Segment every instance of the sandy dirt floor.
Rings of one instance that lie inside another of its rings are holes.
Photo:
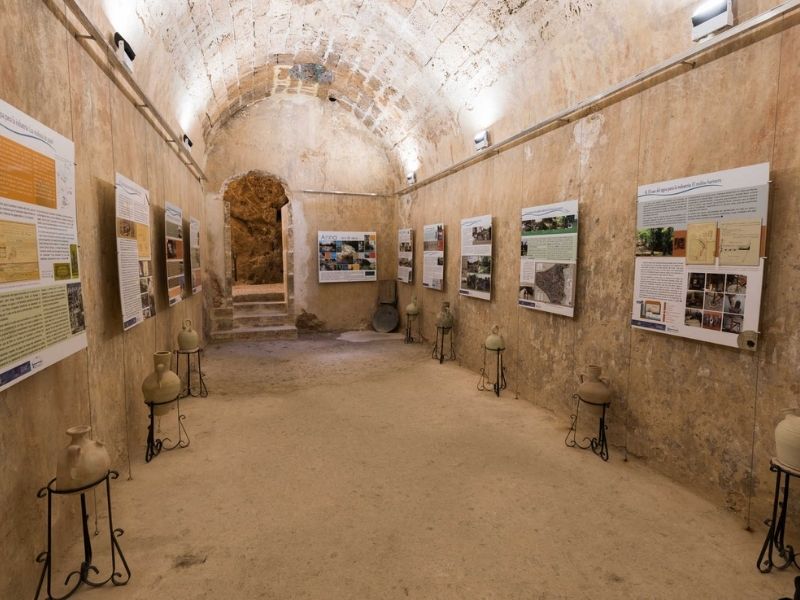
[[[115,525],[126,530],[120,541],[134,575],[126,587],[81,592],[79,597],[117,600],[282,599],[597,599],[763,599],[791,595],[793,571],[761,575],[755,565],[765,530],[760,522],[753,534],[744,530],[739,516],[730,514],[614,450],[608,464],[590,453],[563,446],[568,423],[505,392],[500,398],[476,391],[476,373],[430,359],[430,347],[396,342],[351,343],[322,335],[293,342],[237,343],[209,347],[204,364],[210,397],[181,401],[191,446],[162,454],[146,465],[141,456],[134,459],[132,482],[124,472],[113,487]],[[102,567],[108,551],[97,537],[97,564]]]

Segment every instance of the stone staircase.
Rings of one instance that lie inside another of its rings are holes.
[[[213,310],[211,338],[214,342],[234,340],[264,340],[297,339],[297,329],[289,312],[285,294],[281,286],[238,286],[234,288],[232,308],[221,308]]]

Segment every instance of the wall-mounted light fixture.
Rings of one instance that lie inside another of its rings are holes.
[[[698,6],[692,15],[692,41],[699,41],[706,37],[723,29],[732,26],[734,22],[733,5],[733,0],[706,0]]]
[[[184,134],[182,139],[183,141],[184,146],[187,150],[191,150],[193,143],[189,137],[185,134]]]
[[[489,147],[491,143],[489,133],[487,129],[483,131],[479,132],[475,135],[474,140],[475,150],[480,151],[485,149]]]
[[[412,185],[416,184],[417,180],[417,176],[415,171],[413,171],[406,174],[406,180],[408,185]]]
[[[128,70],[132,72],[133,70],[133,62],[136,56],[135,52],[130,45],[118,31],[114,35],[114,42],[116,49],[116,55]]]

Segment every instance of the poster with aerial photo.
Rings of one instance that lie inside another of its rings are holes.
[[[190,240],[190,261],[191,277],[192,293],[196,294],[202,291],[202,278],[201,263],[200,240],[201,230],[200,225],[200,221],[193,217],[190,220],[189,234]]]
[[[521,213],[521,260],[518,304],[523,307],[573,317],[574,311],[578,246],[578,200],[564,202],[523,209]]]
[[[460,294],[484,300],[491,300],[492,260],[492,215],[479,216],[461,220],[461,245]]]
[[[637,234],[634,293],[631,321],[633,327],[734,347],[738,346],[738,334],[745,331],[758,331],[759,325],[767,226],[769,179],[769,164],[762,164],[639,187],[637,210]]]
[[[85,319],[78,256],[75,185],[75,155],[73,142],[0,100],[0,391],[9,387],[86,347]]]
[[[413,282],[413,229],[400,229],[398,232],[398,268],[397,277],[398,281],[409,284]]]
[[[351,282],[377,281],[377,248],[375,232],[346,232],[318,231],[319,283]]]
[[[165,231],[166,267],[168,302],[172,306],[182,301],[185,294],[186,285],[184,259],[185,261],[184,249],[182,208],[167,202],[165,206]]]
[[[123,330],[128,330],[156,314],[151,242],[149,192],[137,184],[117,173],[116,178],[116,234],[119,280],[123,326]]]
[[[444,290],[445,256],[445,226],[441,223],[435,224],[425,225],[423,231],[423,249],[424,253],[423,264],[423,287],[440,291]]]

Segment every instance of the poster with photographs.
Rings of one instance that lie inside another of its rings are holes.
[[[523,209],[521,213],[521,260],[518,304],[523,307],[573,317],[576,287],[578,244],[578,200],[564,202]]]
[[[76,228],[75,159],[74,143],[6,103],[0,100],[0,392],[87,346]]]
[[[762,164],[640,187],[637,208],[637,235],[634,298],[631,321],[633,327],[734,347],[738,346],[738,334],[745,331],[758,331],[759,323],[767,227],[769,164]]]
[[[492,262],[492,215],[479,216],[461,220],[461,247],[460,294],[484,300],[491,300]]]
[[[423,231],[423,248],[424,252],[423,267],[423,287],[440,291],[444,290],[445,260],[445,227],[443,223],[425,225]]]
[[[190,261],[191,277],[192,293],[196,294],[202,291],[202,278],[201,263],[200,240],[200,221],[192,217],[190,220],[189,234],[190,240]]]
[[[344,232],[318,231],[319,283],[377,281],[377,248],[375,232]]]
[[[182,301],[186,287],[184,261],[184,251],[183,228],[182,209],[168,202],[165,205],[165,234],[166,256],[166,267],[168,302],[172,306]]]
[[[150,213],[150,203],[148,191],[118,173],[116,179],[116,234],[119,280],[123,325],[123,330],[127,330],[156,315],[151,240]]]
[[[413,229],[400,229],[398,232],[398,266],[397,277],[398,281],[409,284],[413,282]]]

